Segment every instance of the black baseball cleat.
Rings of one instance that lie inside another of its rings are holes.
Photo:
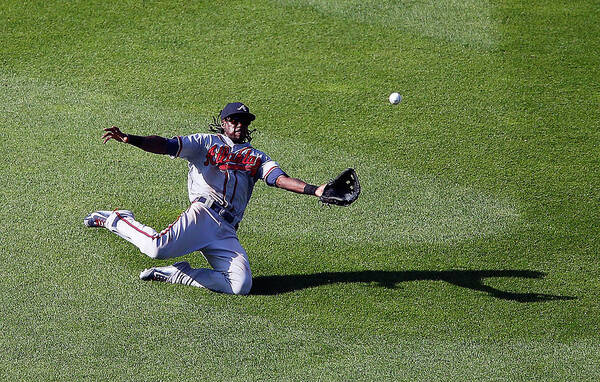
[[[139,276],[141,280],[148,281],[157,281],[166,282],[171,274],[164,273],[160,271],[156,268],[149,268],[151,269],[146,269],[141,272]]]
[[[182,261],[169,266],[161,267],[154,267],[147,269],[143,270],[140,274],[140,279],[146,281],[153,281],[168,282],[168,279],[177,272],[181,268],[189,265],[189,263]]]

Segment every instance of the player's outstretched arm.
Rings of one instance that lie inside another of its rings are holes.
[[[112,139],[118,142],[127,143],[137,147],[145,151],[157,154],[168,154],[167,139],[159,136],[137,136],[123,133],[118,127],[114,126],[113,127],[104,129],[105,133],[102,137],[105,143]]]
[[[293,192],[298,193],[312,195],[319,197],[321,196],[325,187],[325,184],[319,186],[315,186],[308,184],[300,179],[289,177],[285,175],[282,175],[277,178],[276,182],[276,186],[283,189]]]

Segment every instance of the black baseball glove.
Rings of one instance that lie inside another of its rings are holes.
[[[360,193],[360,186],[357,174],[354,169],[348,168],[334,179],[327,183],[320,198],[320,201],[325,204],[331,205],[332,204],[342,206],[347,206],[354,202],[358,197]]]

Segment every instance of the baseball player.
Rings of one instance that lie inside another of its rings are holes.
[[[252,147],[249,126],[255,117],[244,103],[234,102],[226,105],[220,113],[220,118],[215,125],[213,134],[195,134],[187,136],[179,136],[169,139],[157,136],[137,136],[123,133],[118,127],[107,128],[102,138],[105,143],[111,140],[129,144],[151,153],[168,155],[174,158],[182,158],[188,161],[188,191],[191,204],[174,222],[160,232],[135,220],[133,212],[126,210],[104,211],[93,212],[84,219],[84,224],[89,227],[103,227],[137,246],[142,253],[154,259],[165,259],[181,256],[200,250],[213,269],[194,269],[185,260],[168,266],[145,269],[140,275],[141,280],[150,280],[195,286],[223,293],[245,295],[251,291],[252,277],[247,253],[239,242],[236,231],[240,223],[256,182],[261,178],[268,185],[303,194],[321,196],[326,185],[316,186],[288,176],[267,154]]]

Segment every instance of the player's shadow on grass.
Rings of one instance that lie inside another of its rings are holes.
[[[515,278],[542,279],[546,274],[542,272],[527,270],[449,270],[447,271],[377,271],[343,272],[321,273],[305,275],[283,275],[261,276],[254,278],[251,294],[256,295],[275,295],[328,284],[341,283],[377,283],[380,287],[396,288],[399,283],[411,281],[443,281],[461,287],[477,291],[485,292],[496,298],[520,302],[534,302],[575,299],[575,297],[535,293],[520,293],[504,291],[485,285],[483,281],[487,278]]]

